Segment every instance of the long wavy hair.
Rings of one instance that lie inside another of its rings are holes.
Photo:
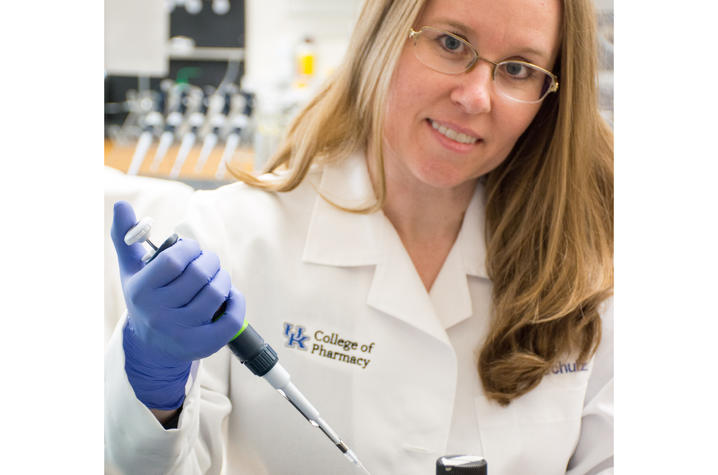
[[[600,304],[613,293],[613,134],[598,112],[595,19],[591,0],[569,0],[562,3],[561,50],[555,68],[561,80],[559,93],[548,96],[534,120],[504,162],[486,176],[486,219],[487,271],[492,283],[493,319],[490,331],[479,357],[479,371],[486,395],[504,405],[537,386],[545,374],[564,357],[586,362],[597,349],[601,336]]]
[[[598,112],[595,19],[591,0],[562,0],[561,43],[555,70],[560,78],[559,92],[548,96],[537,114],[504,162],[484,177],[486,198],[486,268],[493,285],[491,326],[478,358],[478,371],[486,396],[504,406],[537,386],[554,365],[568,357],[584,363],[595,353],[601,338],[600,303],[612,294],[613,282],[613,134]],[[366,0],[361,11],[342,65],[315,97],[291,122],[285,140],[261,172],[273,172],[286,167],[281,180],[265,181],[238,170],[229,170],[239,179],[251,185],[273,191],[290,191],[301,183],[312,165],[340,159],[362,149],[371,157],[376,200],[351,212],[372,212],[382,208],[386,195],[382,147],[384,109],[392,72],[407,41],[408,32],[420,15],[426,0]]]

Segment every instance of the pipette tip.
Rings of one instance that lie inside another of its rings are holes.
[[[348,449],[344,454],[346,458],[350,460],[350,461],[361,469],[364,474],[369,475],[371,474],[368,471],[364,466],[359,460],[351,449]]]

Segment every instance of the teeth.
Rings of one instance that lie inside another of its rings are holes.
[[[441,125],[430,119],[431,126],[442,134],[451,139],[461,143],[468,144],[472,144],[478,141],[478,138],[472,137]]]

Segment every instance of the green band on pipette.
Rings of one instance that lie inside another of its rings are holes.
[[[238,337],[248,326],[249,324],[248,319],[245,318],[243,324],[243,325],[236,335],[229,341],[232,341]]]

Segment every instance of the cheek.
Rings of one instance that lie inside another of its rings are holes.
[[[430,101],[435,87],[426,82],[430,80],[425,67],[415,60],[411,51],[405,49],[399,59],[387,93],[387,101],[386,114],[392,113],[394,119],[412,120],[418,112],[419,106]]]
[[[398,70],[393,78],[387,94],[387,98],[384,110],[384,136],[389,146],[399,145],[403,136],[405,138],[409,134],[412,126],[418,116],[419,112],[418,108],[419,98],[424,91],[413,79],[410,71],[400,63]]]
[[[394,152],[394,145],[399,139],[402,128],[398,122],[401,115],[397,109],[400,108],[400,99],[390,91],[387,97],[387,101],[385,105],[384,112],[383,134],[384,140],[384,146],[388,148],[391,152]]]

